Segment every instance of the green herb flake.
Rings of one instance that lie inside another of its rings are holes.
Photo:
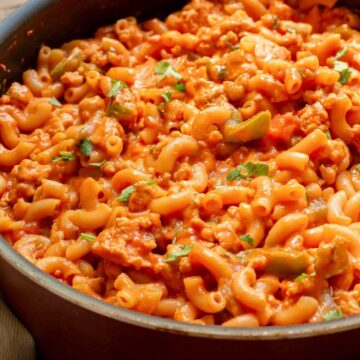
[[[273,20],[272,27],[274,29],[278,29],[280,26],[279,18],[277,16],[273,16]]]
[[[332,310],[328,312],[328,313],[323,316],[324,321],[332,321],[341,319],[343,317],[343,313],[341,309],[336,309],[338,310]]]
[[[130,197],[136,190],[136,185],[132,185],[128,187],[124,189],[123,189],[120,195],[117,199],[117,201],[127,204],[128,204]]]
[[[52,162],[68,162],[74,160],[75,160],[76,156],[75,156],[74,152],[64,151],[59,151],[59,155],[61,156],[54,156],[52,160]]]
[[[183,83],[179,83],[173,87],[176,91],[185,93],[186,92],[185,85]]]
[[[80,237],[83,239],[89,241],[94,241],[96,240],[96,236],[90,234],[82,233],[81,232]]]
[[[180,250],[169,253],[169,255],[163,260],[166,262],[173,262],[178,260],[182,257],[189,255],[193,247],[192,245],[186,245],[177,244]]]
[[[79,146],[78,146],[81,153],[86,156],[89,156],[90,154],[93,150],[93,144],[91,140],[87,139],[82,139],[80,142]]]
[[[267,164],[261,163],[257,163],[249,162],[244,165],[242,164],[238,166],[227,174],[226,180],[228,181],[232,181],[238,179],[242,179],[249,180],[254,177],[257,176],[269,176],[269,167]]]
[[[288,27],[287,32],[292,33],[297,33],[298,32],[296,28],[289,28]]]
[[[219,66],[217,72],[217,76],[219,80],[223,81],[227,78],[228,74],[227,67],[225,66]]]
[[[255,245],[254,244],[254,241],[252,237],[249,235],[242,235],[244,236],[240,236],[240,240],[245,242],[249,244],[251,246]]]
[[[110,102],[106,110],[106,115],[109,116],[115,117],[121,120],[127,118],[131,113],[131,111],[125,106],[121,104],[116,104],[115,102],[111,101]]]
[[[326,135],[329,140],[331,140],[332,139],[330,131],[329,130],[325,132]]]
[[[152,186],[157,184],[157,181],[155,180],[151,180],[153,181],[149,181],[145,183],[147,186]]]
[[[125,88],[129,89],[129,86],[124,82],[119,80],[119,81],[112,79],[111,81],[113,85],[113,86],[107,95],[107,97],[111,98],[116,96],[123,88]]]
[[[341,85],[343,85],[347,84],[347,83],[350,78],[352,73],[350,69],[348,64],[345,62],[336,60],[335,62],[334,60],[334,70],[340,73],[340,77],[338,81]]]
[[[230,49],[231,52],[235,51],[240,49],[240,46],[238,45],[233,45],[235,46],[231,46]]]
[[[100,162],[95,162],[89,163],[89,165],[95,167],[99,167],[99,168],[103,166],[106,162],[106,160],[104,160]]]
[[[347,45],[345,47],[339,50],[336,54],[334,58],[336,59],[334,60],[338,60],[340,59],[346,55],[349,49]]]
[[[360,164],[359,164],[355,167],[356,171],[359,171],[360,173]]]
[[[172,95],[172,93],[170,92],[168,92],[164,94],[161,94],[161,97],[165,100],[165,104],[167,104],[171,101]]]
[[[300,68],[298,71],[298,72],[301,77],[301,78],[305,78],[306,77],[304,73]]]
[[[55,97],[53,97],[47,102],[50,104],[56,107],[60,107],[58,108],[62,107],[62,105]]]
[[[316,272],[314,272],[310,274],[304,273],[301,274],[294,279],[295,282],[299,282],[304,279],[307,278],[316,276]]]
[[[161,75],[161,79],[165,79],[167,76],[171,76],[175,78],[176,80],[180,80],[182,79],[182,75],[177,72],[170,64],[170,63],[166,61],[162,61],[158,63],[155,69],[155,75]]]

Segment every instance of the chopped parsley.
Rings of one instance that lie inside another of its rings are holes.
[[[56,107],[60,107],[58,108],[62,107],[62,105],[55,97],[53,97],[47,102],[50,104]]]
[[[287,32],[292,33],[297,33],[297,29],[295,28],[290,27],[290,28],[287,29]]]
[[[332,310],[328,312],[328,313],[323,316],[324,321],[332,321],[341,319],[343,317],[343,313],[341,309],[336,309],[338,310]]]
[[[304,73],[300,68],[298,71],[298,72],[301,77],[301,78],[305,78],[306,77]]]
[[[107,95],[107,97],[111,98],[116,96],[123,88],[127,88],[129,89],[128,85],[124,82],[119,80],[119,81],[112,79],[111,81],[113,85],[113,86]]]
[[[295,282],[299,282],[304,279],[309,277],[313,277],[316,276],[316,272],[314,272],[310,274],[304,273],[301,274],[294,279]]]
[[[89,241],[94,241],[96,240],[96,236],[84,233],[81,233],[80,236],[83,239]]]
[[[273,20],[272,27],[274,29],[278,29],[280,26],[279,18],[277,16],[273,16]]]
[[[249,235],[242,235],[244,236],[240,236],[240,240],[245,242],[249,244],[251,246],[255,245],[254,244],[254,241],[252,237]]]
[[[172,93],[170,92],[168,92],[164,94],[161,94],[161,97],[165,100],[165,104],[167,104],[171,101],[172,95]]]
[[[186,92],[185,87],[186,86],[182,83],[179,83],[173,87],[176,91],[185,93]]]
[[[346,55],[349,49],[347,45],[346,46],[338,51],[335,56],[335,60],[339,60],[341,58]]]
[[[126,118],[131,115],[131,112],[128,107],[125,106],[121,104],[117,104],[111,100],[108,105],[107,109],[106,110],[106,115],[115,117],[121,120],[122,119]]]
[[[355,169],[358,171],[360,171],[360,164],[358,164]]]
[[[178,260],[182,257],[189,255],[193,247],[192,245],[185,245],[177,244],[180,250],[178,251],[170,252],[168,256],[163,260],[166,262],[173,262]]]
[[[332,139],[330,131],[329,130],[325,132],[326,135],[329,140],[331,140]]]
[[[59,155],[61,156],[54,156],[52,160],[52,162],[68,162],[74,160],[76,157],[74,152],[64,151],[59,151]]]
[[[180,80],[182,79],[182,75],[177,72],[170,64],[170,63],[166,61],[162,61],[158,63],[155,69],[155,75],[161,75],[161,79],[165,79],[167,76],[171,76],[178,80]]]
[[[223,81],[227,78],[228,74],[227,67],[225,66],[219,66],[217,72],[217,76],[219,80]]]
[[[99,167],[99,168],[103,166],[106,162],[106,160],[102,160],[104,161],[98,162],[89,163],[89,165],[95,167]]]
[[[230,171],[227,175],[226,179],[227,181],[231,181],[239,179],[249,180],[255,176],[269,176],[269,167],[268,165],[263,163],[258,163],[248,162],[244,165],[242,164],[237,166],[236,168]]]
[[[338,81],[338,82],[343,85],[347,84],[348,80],[350,79],[351,75],[352,74],[348,64],[347,63],[342,61],[337,60],[335,61],[334,62],[334,70],[340,73],[340,77]]]
[[[91,140],[87,139],[82,139],[80,142],[79,146],[78,146],[81,153],[86,156],[89,156],[93,149],[93,144]]]
[[[132,185],[128,187],[124,189],[123,189],[120,195],[117,199],[120,203],[121,202],[128,204],[130,197],[136,190],[136,185]]]
[[[127,204],[128,204],[130,197],[136,191],[138,184],[134,184],[122,190],[121,194],[120,195],[117,199],[117,201]],[[151,186],[156,184],[158,182],[154,181],[150,181],[145,183],[147,184],[145,185]]]

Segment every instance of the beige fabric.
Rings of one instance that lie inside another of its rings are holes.
[[[0,0],[0,20],[1,20],[13,11],[19,6],[26,2],[26,0]]]
[[[35,347],[34,342],[31,336],[24,327],[9,310],[0,298],[0,360],[35,360]]]

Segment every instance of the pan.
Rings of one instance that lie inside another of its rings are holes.
[[[134,359],[212,359],[240,357],[247,360],[258,359],[262,357],[281,359],[360,359],[360,350],[357,341],[360,335],[360,316],[352,317],[333,322],[284,327],[240,328],[227,328],[186,324],[142,314],[115,307],[82,294],[62,284],[36,268],[11,248],[4,239],[0,239],[0,288],[8,305],[34,336],[40,353],[47,359],[124,359],[129,360]],[[68,40],[90,35],[100,26],[130,15],[143,19],[155,16],[160,17],[182,7],[183,1],[147,0],[100,0],[75,1],[71,0],[31,0],[0,25],[0,92],[4,92],[8,84],[21,77],[22,72],[35,62],[36,55],[41,44],[56,46]]]

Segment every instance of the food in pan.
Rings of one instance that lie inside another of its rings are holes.
[[[347,9],[335,6],[335,1],[298,1],[263,0],[221,1],[194,0],[180,11],[172,14],[164,21],[153,19],[140,24],[133,18],[120,19],[115,25],[100,28],[92,39],[70,41],[57,50],[42,45],[36,68],[25,71],[22,84],[14,82],[0,99],[0,183],[1,203],[0,232],[13,247],[37,267],[78,291],[123,308],[194,324],[246,327],[299,324],[334,320],[360,313],[360,168],[358,164],[360,143],[360,50],[359,18]]]

